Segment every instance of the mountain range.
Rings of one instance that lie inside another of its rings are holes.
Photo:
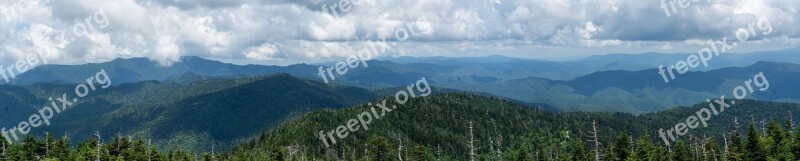
[[[211,146],[228,147],[247,140],[255,134],[281,126],[314,111],[328,111],[357,106],[385,96],[393,96],[397,90],[425,76],[434,87],[437,94],[450,93],[465,93],[501,99],[538,110],[567,112],[576,111],[621,112],[632,114],[643,114],[668,110],[677,106],[689,106],[730,93],[731,89],[759,72],[764,72],[771,85],[768,91],[756,93],[747,98],[766,101],[797,102],[800,86],[792,83],[800,81],[800,65],[792,63],[793,59],[772,62],[750,59],[714,69],[688,72],[669,84],[664,83],[656,69],[647,68],[644,64],[636,65],[633,60],[661,59],[665,62],[672,61],[662,57],[682,57],[679,55],[646,54],[642,55],[615,55],[597,56],[575,61],[560,62],[493,56],[481,58],[451,58],[439,57],[427,59],[403,57],[390,60],[371,60],[369,68],[355,68],[334,83],[326,84],[321,82],[316,70],[320,65],[301,64],[286,66],[236,65],[193,57],[186,57],[171,66],[162,66],[143,58],[119,59],[110,62],[80,65],[44,65],[22,74],[9,85],[0,85],[0,101],[4,102],[0,116],[0,125],[12,127],[48,103],[46,98],[72,91],[75,83],[81,82],[102,68],[108,72],[114,85],[110,88],[96,91],[51,121],[54,125],[34,129],[32,134],[42,136],[43,132],[64,133],[73,138],[90,138],[95,130],[107,134],[131,135],[148,138],[158,138],[155,143],[170,148],[208,150]],[[618,61],[598,63],[602,60],[623,57]],[[785,52],[774,52],[763,55],[785,55]],[[774,56],[765,56],[770,61]],[[754,62],[743,66],[743,62]]]

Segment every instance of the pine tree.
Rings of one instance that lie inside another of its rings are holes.
[[[792,152],[795,158],[796,159],[800,159],[800,128],[797,128],[797,130],[794,134],[794,138],[793,143]]]
[[[761,144],[759,135],[759,131],[756,130],[755,126],[752,122],[748,127],[748,135],[747,142],[745,150],[745,160],[750,161],[765,161],[766,159],[766,155],[764,150]]]
[[[277,148],[273,148],[271,152],[270,153],[270,159],[276,161],[282,161],[286,160],[284,153],[284,152]],[[210,156],[209,157],[210,159]]]
[[[24,155],[21,157],[27,160],[39,160],[45,158],[43,157],[45,152],[45,151],[43,143],[40,142],[30,135],[29,135],[23,140],[22,145],[22,154]]]
[[[434,160],[433,154],[432,154],[428,148],[423,146],[418,145],[414,145],[416,146],[413,146],[410,153],[411,153],[410,159],[410,161],[430,161]]]
[[[370,149],[368,150],[369,152],[370,160],[375,161],[385,161],[390,159],[390,146],[385,138],[379,136],[374,138],[369,141],[370,145],[369,144]]]
[[[639,139],[638,140],[636,144],[636,150],[637,151],[633,152],[635,157],[634,159],[638,161],[653,161],[657,160],[655,152],[654,145],[648,140],[649,136],[645,135]]]
[[[688,145],[682,140],[678,140],[675,147],[676,147],[674,152],[672,155],[673,160],[676,161],[686,161],[695,160],[692,158],[694,158],[690,149]]]
[[[571,148],[572,150],[570,156],[573,158],[570,160],[579,161],[591,161],[594,159],[590,153],[589,152],[587,147],[582,141],[578,140],[572,143]]]
[[[623,133],[616,139],[612,147],[612,151],[613,157],[612,155],[611,160],[618,161],[622,161],[626,160],[630,157],[631,153],[630,148],[631,150],[630,140],[629,142],[630,138],[627,136],[628,135]]]
[[[737,119],[735,117],[734,122],[734,130],[730,140],[731,140],[731,143],[729,147],[728,152],[726,155],[727,156],[727,160],[732,161],[742,161],[744,156],[743,148],[744,146],[741,138],[741,134],[739,130],[740,127]]]
[[[58,158],[60,160],[69,160],[72,150],[70,146],[70,142],[68,137],[66,133],[60,139],[56,141],[52,144],[53,146],[50,151],[50,155],[54,158]]]

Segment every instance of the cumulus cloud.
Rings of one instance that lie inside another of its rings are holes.
[[[708,39],[733,38],[735,29],[747,27],[761,17],[768,17],[774,29],[770,35],[752,39],[753,44],[797,45],[800,34],[797,18],[800,1],[784,0],[769,0],[700,1],[667,16],[660,1],[602,0],[428,0],[390,1],[367,0],[346,1],[359,4],[343,8],[337,0],[199,0],[195,1],[175,0],[112,0],[37,1],[12,0],[0,2],[0,30],[9,33],[0,35],[0,41],[5,44],[0,53],[2,60],[20,59],[31,53],[38,53],[56,63],[71,64],[104,61],[121,57],[147,57],[164,65],[169,65],[187,55],[232,59],[270,60],[295,59],[317,60],[346,57],[354,51],[365,47],[367,41],[390,37],[391,42],[400,29],[429,31],[412,37],[396,46],[405,54],[418,55],[449,55],[480,52],[493,53],[513,50],[520,52],[543,46],[557,46],[571,48],[627,48],[633,46],[651,46],[653,50],[669,50],[683,41],[686,46],[701,45]],[[85,26],[86,34],[75,34],[76,26]],[[102,23],[99,10],[107,17],[107,27]],[[426,22],[418,22],[423,16]]]

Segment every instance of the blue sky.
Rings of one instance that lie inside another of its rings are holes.
[[[687,53],[702,49],[706,40],[735,39],[737,29],[745,28],[763,18],[769,19],[771,33],[752,37],[731,52],[744,52],[798,47],[800,0],[690,0],[685,5],[667,0],[413,0],[392,1],[362,0],[358,1],[322,0],[75,0],[68,1],[42,0],[10,0],[0,2],[0,40],[5,45],[0,51],[0,63],[9,64],[32,53],[39,53],[55,64],[77,64],[108,61],[116,58],[145,57],[165,65],[178,61],[181,56],[191,55],[237,63],[274,64],[310,63],[341,60],[356,51],[374,44],[368,41],[388,37],[392,38],[397,30],[418,23],[429,32],[412,36],[396,45],[397,53],[386,53],[380,56],[479,56],[494,55],[559,60],[570,59],[598,54],[659,52],[668,53]],[[330,7],[340,3],[350,3],[349,8],[334,8],[339,16],[332,14]],[[78,35],[72,30],[81,25],[88,27],[86,34]],[[55,41],[63,33],[66,41]]]

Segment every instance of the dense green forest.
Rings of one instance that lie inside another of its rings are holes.
[[[665,147],[655,132],[660,128],[667,128],[684,119],[705,106],[681,107],[662,112],[638,116],[622,113],[548,112],[501,99],[464,94],[442,94],[413,100],[384,117],[372,123],[368,132],[358,131],[329,148],[325,147],[316,134],[318,130],[331,129],[367,109],[366,105],[343,110],[314,112],[263,134],[256,139],[224,154],[223,158],[235,160],[402,160],[594,160],[596,156],[603,160],[800,160],[800,135],[794,135],[788,113],[800,109],[798,104],[763,102],[744,100],[709,121],[709,127],[696,129],[672,147]],[[743,128],[735,128],[739,122]]]
[[[709,121],[709,127],[694,130],[671,147],[666,147],[655,135],[658,128],[667,128],[685,118],[704,106],[680,107],[667,111],[637,116],[623,113],[551,112],[501,99],[468,94],[440,94],[414,99],[398,107],[383,118],[372,121],[369,131],[357,131],[328,148],[317,138],[317,131],[335,128],[369,108],[365,105],[344,109],[315,111],[295,118],[232,149],[216,149],[209,152],[188,151],[167,147],[157,148],[146,140],[118,133],[110,140],[100,140],[93,138],[71,146],[67,137],[57,139],[50,135],[40,139],[28,138],[17,144],[0,143],[3,150],[2,157],[12,160],[96,160],[99,156],[101,160],[474,160],[593,160],[597,157],[603,160],[800,160],[800,136],[789,118],[789,112],[800,109],[799,104],[763,102],[743,100]]]

